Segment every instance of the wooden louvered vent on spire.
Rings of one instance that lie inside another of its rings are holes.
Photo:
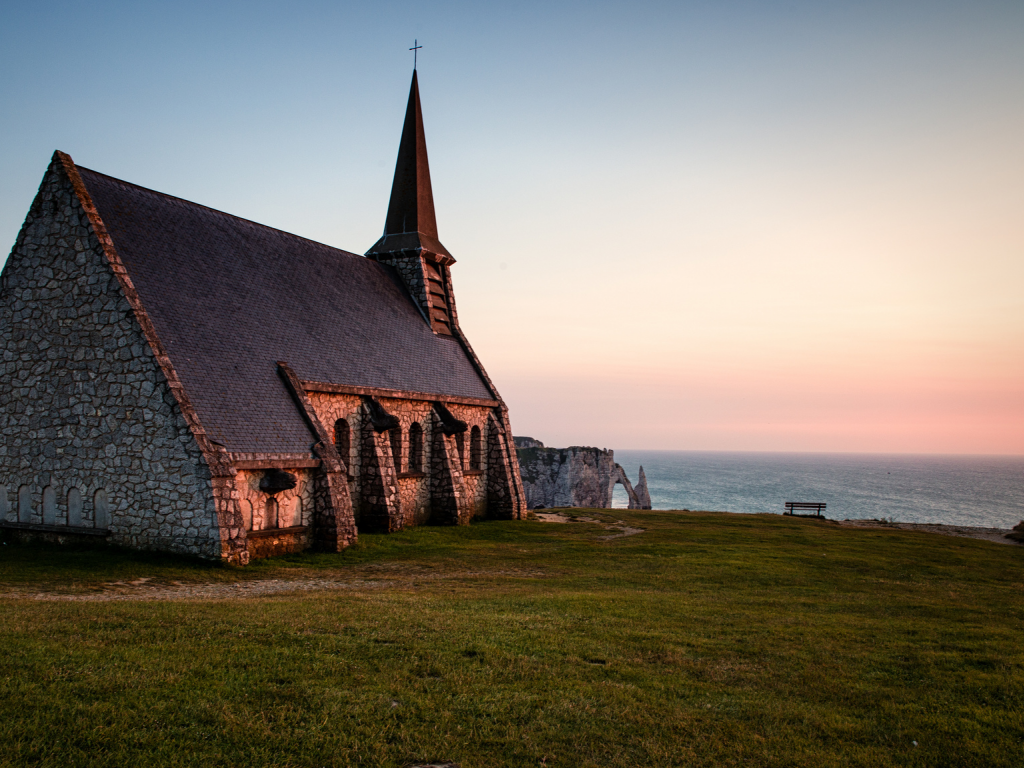
[[[448,335],[452,335],[450,313],[444,285],[444,277],[439,266],[425,260],[424,264],[430,310],[430,319],[432,328],[435,332]]]

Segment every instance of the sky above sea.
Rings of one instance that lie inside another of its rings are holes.
[[[1024,2],[682,2],[362,3],[324,2],[0,3],[0,220],[0,260],[7,255],[55,148],[85,167],[354,252],[363,254],[382,232],[411,73],[413,39],[419,41],[419,76],[440,238],[458,261],[452,269],[460,322],[510,408],[514,431],[553,444],[623,445],[649,449],[1024,454]]]

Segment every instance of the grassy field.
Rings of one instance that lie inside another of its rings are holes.
[[[1024,757],[1024,548],[913,532],[843,529],[831,523],[780,517],[614,511],[585,513],[645,528],[642,534],[607,541],[608,530],[593,523],[488,522],[461,528],[422,528],[387,536],[362,536],[359,546],[340,555],[293,556],[233,569],[166,556],[6,545],[0,550],[0,765],[95,766],[406,766],[429,761],[456,761],[466,768],[482,766],[945,766],[1019,766]],[[230,589],[270,580],[331,581],[335,589],[246,598],[231,597]],[[97,600],[118,590],[145,596],[157,585],[181,591],[218,584],[225,599]]]

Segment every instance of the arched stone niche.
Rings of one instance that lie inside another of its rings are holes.
[[[94,528],[101,530],[107,530],[110,524],[109,501],[107,492],[103,489],[98,489],[94,494]]]
[[[273,494],[276,505],[276,526],[268,525],[267,504],[268,494],[260,489],[260,481],[265,475],[266,470],[240,470],[235,476],[235,488],[238,493],[240,506],[247,530],[258,531],[270,528],[285,528],[302,525],[309,525],[313,506],[312,497],[313,487],[311,474],[307,470],[297,469],[287,469],[286,471],[294,474],[297,482],[294,488],[280,491]]]
[[[263,529],[267,530],[279,528],[279,505],[277,501],[274,497],[268,497],[265,502],[263,518]]]
[[[44,488],[42,495],[42,516],[43,524],[50,525],[57,525],[57,510],[56,493],[52,486],[48,486]]]
[[[250,532],[253,528],[253,505],[251,501],[247,499],[242,499],[239,503],[245,529]]]
[[[32,523],[32,516],[33,512],[32,507],[31,488],[27,485],[20,485],[18,492],[18,522],[23,523]]]
[[[68,522],[68,526],[80,527],[84,525],[82,495],[80,490],[76,487],[72,487],[68,492],[67,498]]]

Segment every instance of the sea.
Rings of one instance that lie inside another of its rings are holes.
[[[615,450],[615,458],[635,485],[641,464],[645,470],[653,508],[783,514],[785,501],[827,503],[825,516],[831,519],[883,519],[900,522],[1003,528],[1010,528],[1024,520],[1024,456],[986,456],[784,453]],[[613,508],[626,508],[628,500],[621,485],[615,485]]]

